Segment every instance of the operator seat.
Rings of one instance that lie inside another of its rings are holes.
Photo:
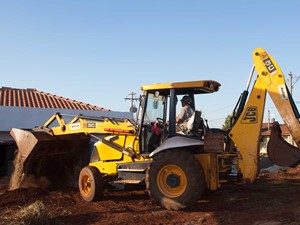
[[[187,129],[186,134],[189,135],[196,136],[200,136],[200,138],[202,138],[205,132],[206,127],[205,127],[203,119],[201,115],[202,115],[202,112],[200,111],[195,111],[195,112],[189,120],[187,124]]]

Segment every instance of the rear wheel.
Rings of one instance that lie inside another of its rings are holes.
[[[198,200],[199,200],[205,188],[205,183],[203,169],[195,157],[187,151],[179,150],[170,150],[161,153],[154,157],[153,162],[149,166],[146,176],[146,181],[147,189],[152,200],[161,206],[167,209],[176,210],[182,209],[194,204]]]
[[[103,195],[104,185],[105,187],[103,176],[96,167],[87,166],[82,169],[79,176],[79,182],[78,180],[79,190],[82,198],[86,201],[90,202],[99,200],[102,196]]]

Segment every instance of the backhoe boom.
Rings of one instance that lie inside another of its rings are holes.
[[[246,182],[253,182],[257,176],[259,169],[259,147],[261,134],[261,130],[264,112],[266,97],[266,93],[269,94],[277,109],[288,128],[297,146],[299,146],[300,140],[300,127],[297,110],[295,109],[295,105],[287,89],[284,76],[280,68],[274,59],[263,48],[258,48],[253,51],[253,58],[255,69],[257,73],[257,77],[254,83],[252,90],[240,116],[237,119],[230,132],[229,137],[232,139],[238,150],[240,155],[239,166]],[[296,164],[300,159],[299,149],[283,141],[277,135],[271,135],[270,145],[268,147],[268,152],[270,157],[276,164],[284,166],[291,166]],[[284,160],[281,159],[288,156],[290,156]],[[278,146],[279,140],[281,144]]]

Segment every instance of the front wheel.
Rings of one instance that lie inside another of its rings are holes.
[[[79,182],[78,180],[79,189],[81,196],[85,201],[90,202],[99,200],[102,197],[104,188],[104,181],[103,176],[96,167],[87,166],[82,169],[79,176]]]
[[[164,208],[172,210],[179,210],[194,204],[198,200],[199,200],[205,188],[205,181],[202,167],[194,156],[188,152],[183,150],[168,150],[155,156],[147,171],[146,178],[146,186],[151,199]]]

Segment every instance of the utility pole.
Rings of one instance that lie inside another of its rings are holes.
[[[300,77],[298,76],[297,75],[296,80],[293,84],[293,77],[294,77],[292,73],[291,71],[288,75],[289,77],[288,81],[289,79],[289,86],[291,97],[293,94],[293,89],[295,84],[298,80]],[[294,140],[292,136],[291,137],[291,144],[294,145]]]
[[[268,110],[268,124],[267,129],[270,130],[270,110]]]
[[[126,100],[130,100],[130,112],[134,112],[133,113],[137,112],[137,108],[134,104],[134,101],[136,101],[139,99],[135,97],[136,93],[132,92],[128,94],[129,97],[127,97],[125,98],[125,102]]]
[[[300,77],[298,76],[297,75],[296,80],[293,84],[293,79],[294,77],[292,73],[291,71],[288,75],[289,76],[288,81],[289,79],[289,86],[291,97],[293,93],[293,89],[295,84],[299,79]]]

